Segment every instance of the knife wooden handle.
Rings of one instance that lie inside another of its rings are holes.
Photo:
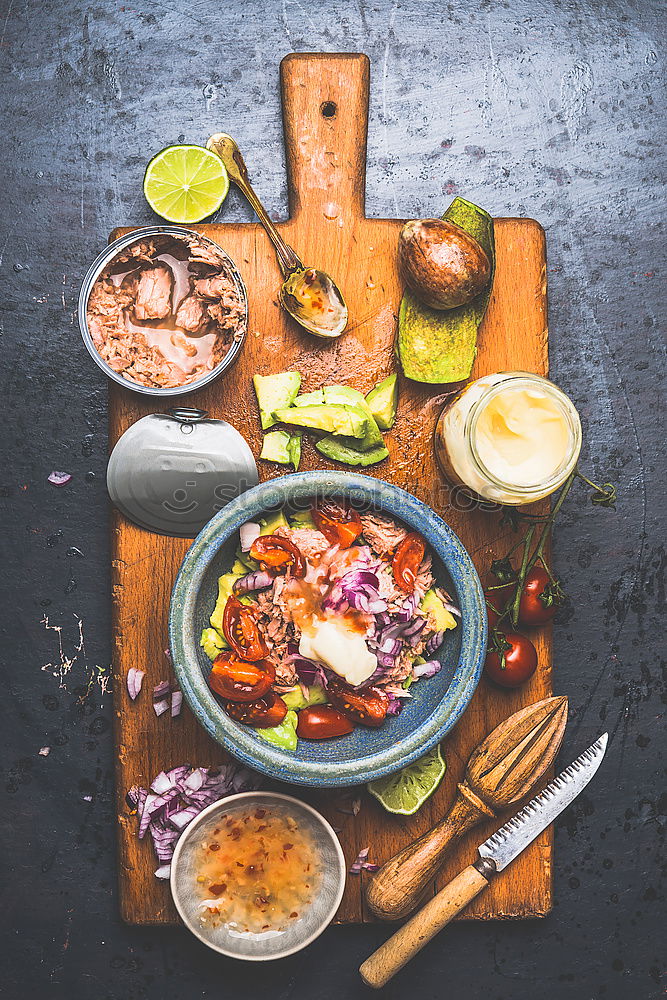
[[[379,918],[385,920],[397,920],[406,916],[415,909],[424,892],[436,876],[451,845],[464,833],[483,819],[495,815],[466,785],[459,785],[459,793],[448,814],[428,832],[392,857],[370,880],[366,892],[366,900],[371,911]]]
[[[381,988],[474,898],[488,885],[488,880],[472,865],[465,869],[432,899],[361,965],[359,972],[366,985],[376,988]]]

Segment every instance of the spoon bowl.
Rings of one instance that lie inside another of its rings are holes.
[[[348,310],[342,294],[333,279],[325,272],[315,268],[304,266],[297,254],[281,237],[250,183],[246,166],[238,146],[231,136],[217,132],[209,138],[206,147],[218,155],[226,168],[230,181],[238,187],[250,203],[273,244],[284,279],[280,292],[280,300],[284,309],[296,322],[313,335],[326,339],[334,339],[341,335],[347,326]]]

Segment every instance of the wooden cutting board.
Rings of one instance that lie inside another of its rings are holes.
[[[251,376],[295,368],[303,374],[302,392],[336,381],[366,392],[396,368],[393,346],[401,288],[395,265],[400,220],[365,219],[364,202],[369,63],[365,55],[296,54],[286,57],[280,66],[291,219],[278,227],[304,260],[330,272],[342,288],[351,313],[348,331],[335,342],[319,341],[293,325],[276,303],[281,278],[269,241],[258,224],[222,223],[197,227],[229,252],[242,273],[249,294],[249,332],[241,357],[231,371],[202,391],[182,398],[183,405],[198,406],[233,423],[259,455],[261,435]],[[167,617],[171,587],[189,542],[146,532],[112,512],[114,689],[121,908],[124,919],[133,924],[177,923],[167,884],[154,879],[156,863],[150,843],[136,840],[136,818],[130,815],[124,797],[131,784],[147,785],[160,770],[185,762],[210,766],[225,758],[184,706],[180,719],[156,718],[149,699],[152,686],[171,674],[167,657]],[[551,694],[551,635],[545,631],[538,635],[539,669],[530,682],[516,693],[498,690],[482,680],[469,708],[443,745],[449,769],[438,791],[413,818],[390,817],[365,791],[314,793],[291,789],[319,807],[338,830],[349,864],[361,847],[370,846],[370,859],[381,863],[434,823],[448,807],[470,752],[495,725],[519,708]],[[497,269],[492,298],[480,337],[474,377],[499,370],[521,369],[545,375],[547,371],[545,243],[543,229],[532,220],[500,219],[496,221]],[[390,459],[367,471],[410,491],[438,511],[462,539],[484,580],[492,557],[508,550],[511,534],[497,514],[450,505],[449,489],[437,470],[432,444],[433,428],[449,387],[413,384],[401,377],[398,416],[394,429],[387,435]],[[468,909],[466,916],[486,919],[542,916],[551,908],[552,833],[546,832]],[[110,447],[136,419],[160,408],[155,402],[112,385],[110,389]],[[371,919],[363,907],[363,877],[350,876],[337,921],[360,922]],[[461,843],[442,874],[441,885],[472,859],[475,845],[492,832],[492,824],[477,829]],[[146,670],[142,697],[130,703],[124,682],[130,665]],[[309,443],[305,446],[301,469],[333,468]],[[262,480],[283,474],[281,467],[259,461]],[[252,141],[241,144],[252,174]],[[357,816],[350,814],[350,803],[358,795],[362,802]],[[234,131],[233,121],[219,121],[215,129]],[[261,196],[263,179],[253,177]]]

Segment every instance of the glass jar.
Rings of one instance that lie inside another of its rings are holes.
[[[463,486],[487,500],[506,505],[520,505],[542,499],[558,489],[575,468],[581,447],[582,435],[579,414],[570,399],[553,383],[538,375],[522,372],[502,372],[485,376],[469,384],[448,403],[439,416],[435,432],[435,450],[440,467],[452,482]]]

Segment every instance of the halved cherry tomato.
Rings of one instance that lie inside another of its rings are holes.
[[[242,703],[229,701],[224,702],[224,708],[229,716],[239,722],[259,728],[272,728],[279,725],[287,715],[287,706],[281,697],[271,689],[264,695],[255,701]]]
[[[262,569],[276,575],[283,571],[289,571],[290,575],[296,578],[304,578],[306,571],[306,563],[303,555],[297,546],[290,540],[274,534],[257,537],[250,548],[250,556],[259,562]]]
[[[492,649],[487,655],[485,665],[485,672],[489,678],[502,687],[511,688],[518,687],[531,677],[536,670],[538,659],[535,647],[529,639],[521,634],[508,632],[501,637],[506,641],[507,647],[502,653]]]
[[[311,513],[316,526],[332,545],[336,544],[343,548],[349,548],[362,533],[363,527],[360,517],[355,508],[345,501],[336,502],[330,499],[319,499],[311,509]]]
[[[392,569],[397,586],[406,593],[413,593],[417,574],[424,558],[425,550],[425,542],[417,532],[410,532],[396,550],[392,563]]]
[[[388,697],[384,691],[374,686],[359,689],[355,689],[336,678],[331,678],[327,685],[327,692],[329,699],[345,716],[353,721],[369,727],[380,727],[385,719],[389,702]]]
[[[346,735],[352,732],[354,728],[353,724],[335,708],[329,705],[318,705],[305,708],[298,712],[297,731],[297,737],[314,740],[325,739]]]
[[[243,604],[233,595],[228,598],[223,615],[223,633],[228,643],[239,658],[245,661],[255,662],[265,658],[268,653],[268,648],[251,607]]]
[[[275,665],[269,660],[261,660],[257,662],[250,662],[239,659],[233,651],[224,651],[214,660],[209,679],[209,685],[213,691],[225,699],[238,702],[249,702],[264,696],[275,680]]]
[[[552,585],[549,575],[542,566],[534,566],[527,572],[520,600],[518,619],[521,626],[528,627],[546,623],[554,617],[563,601],[563,595],[558,585]]]

